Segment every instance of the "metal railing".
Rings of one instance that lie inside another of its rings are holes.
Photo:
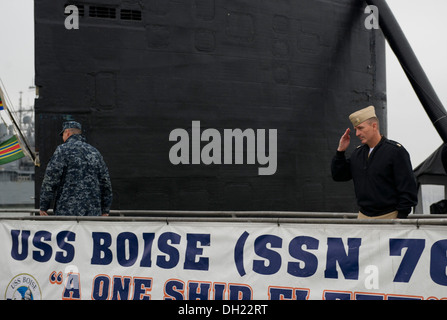
[[[56,216],[52,215],[52,210],[49,210],[49,216],[39,216],[39,209],[23,208],[0,208],[0,219],[27,220],[62,221],[110,221],[167,222],[233,222],[256,223],[273,223],[277,224],[290,223],[335,224],[388,224],[411,225],[418,227],[422,225],[447,225],[447,215],[415,214],[410,214],[407,219],[368,220],[370,219],[359,220],[356,213],[311,212],[271,211],[189,211],[167,210],[112,210],[109,216],[105,217],[99,216]]]

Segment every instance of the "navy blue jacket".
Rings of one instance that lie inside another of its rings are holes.
[[[411,212],[411,208],[417,205],[417,186],[412,167],[409,155],[403,146],[396,142],[383,138],[373,150],[368,158],[369,149],[369,145],[362,145],[356,148],[349,159],[346,159],[345,152],[337,152],[332,161],[331,168],[332,176],[335,181],[346,181],[353,180],[357,202],[361,212],[366,215],[371,217],[378,216],[397,210],[399,218],[404,218]]]
[[[85,138],[80,135],[76,134],[69,137],[66,142],[58,146],[47,167],[41,189],[40,198],[40,210],[44,211],[48,210],[53,200],[55,201],[54,212],[55,215],[100,215],[104,213],[109,213],[112,200],[112,188],[108,170],[103,158],[97,149],[85,142]]]

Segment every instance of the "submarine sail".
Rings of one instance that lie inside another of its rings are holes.
[[[334,183],[330,173],[330,162],[342,133],[349,126],[348,115],[359,108],[374,105],[386,135],[386,108],[385,42],[381,30],[365,27],[365,3],[357,0],[122,0],[57,1],[51,0],[35,0],[35,81],[38,91],[35,107],[36,147],[42,165],[36,169],[36,205],[38,205],[40,189],[46,166],[57,145],[62,143],[58,135],[63,121],[73,119],[81,123],[88,142],[100,150],[109,168],[114,192],[113,209],[158,210],[262,210],[354,212],[356,208],[352,183]]]

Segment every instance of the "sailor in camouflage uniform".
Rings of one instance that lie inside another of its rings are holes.
[[[112,201],[112,190],[111,183],[107,167],[100,152],[95,148],[85,142],[85,138],[81,134],[81,126],[78,122],[72,121],[68,121],[63,123],[63,128],[60,134],[62,136],[64,143],[57,147],[46,169],[45,176],[42,184],[40,196],[40,215],[47,215],[47,211],[50,207],[52,200],[55,200],[54,211],[54,215],[91,216],[108,215]]]

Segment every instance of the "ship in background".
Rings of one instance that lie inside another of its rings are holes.
[[[101,151],[109,168],[114,192],[113,209],[156,210],[263,210],[355,212],[356,208],[352,183],[338,184],[331,180],[330,163],[341,134],[347,126],[347,115],[361,107],[374,104],[386,135],[386,111],[385,40],[380,30],[365,28],[365,3],[356,0],[280,1],[262,0],[143,0],[107,0],[71,1],[35,0],[35,83],[40,93],[35,103],[36,149],[42,165],[36,169],[36,206],[38,206],[40,187],[46,166],[60,139],[58,135],[63,121],[73,119],[82,123],[87,140]],[[223,133],[224,129],[277,129],[277,169],[275,174],[266,176],[258,175],[258,164],[201,164],[175,165],[170,162],[169,153],[175,142],[169,141],[170,131],[181,127],[191,133],[193,121],[200,121],[201,129],[213,128]],[[73,4],[79,9],[79,29],[65,29],[65,8]]]
[[[34,196],[35,190],[35,163],[29,155],[15,161],[0,165],[0,208],[34,208],[35,202]],[[0,142],[5,141],[20,131],[21,143],[23,149],[24,146],[23,140],[26,140],[26,144],[31,149],[25,151],[26,156],[30,153],[34,152],[35,140],[34,109],[34,105],[22,105],[22,93],[21,91],[18,105],[18,109],[15,113],[11,105],[8,106],[14,114],[13,115],[17,121],[17,128],[2,116],[2,121],[0,121]],[[34,86],[28,89],[35,91]]]

